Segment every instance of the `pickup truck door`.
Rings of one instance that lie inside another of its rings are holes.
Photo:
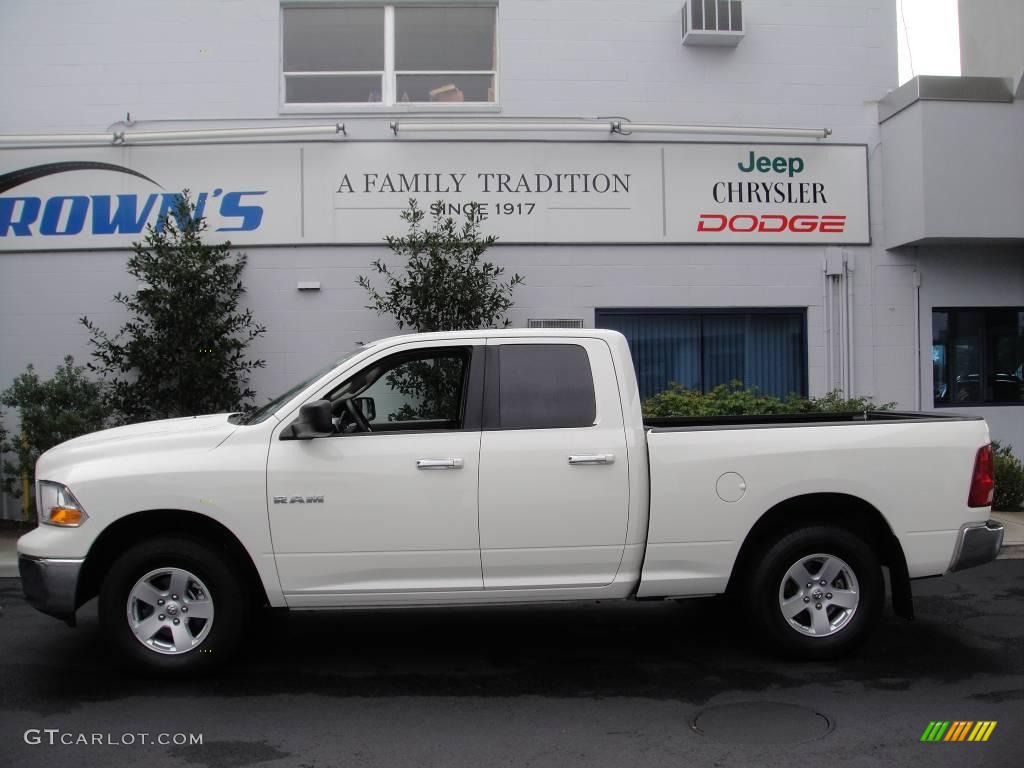
[[[485,589],[509,589],[602,586],[612,582],[622,559],[627,531],[629,495],[625,430],[616,377],[609,346],[601,339],[488,339],[480,470],[480,539]]]
[[[289,605],[313,607],[351,602],[354,594],[356,602],[387,602],[386,593],[480,589],[482,585],[478,530],[478,467],[484,339],[451,344],[421,344],[383,351],[350,376],[310,399],[332,399],[339,433],[311,440],[280,439],[299,411],[283,420],[273,437],[268,457],[267,500],[278,573]],[[351,417],[345,417],[343,400],[353,396],[372,398],[376,417],[369,419],[371,432],[357,431]]]

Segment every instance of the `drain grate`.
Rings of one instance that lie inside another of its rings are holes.
[[[796,705],[777,702],[740,702],[710,707],[699,712],[691,722],[691,728],[697,733],[721,742],[752,744],[790,744],[808,741],[823,737],[833,729],[833,722],[829,717],[812,709]]]

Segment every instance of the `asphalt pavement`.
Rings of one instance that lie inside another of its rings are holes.
[[[917,621],[904,621],[887,612],[883,625],[862,650],[841,662],[789,663],[764,654],[741,614],[725,600],[469,609],[364,611],[267,616],[255,627],[244,657],[217,676],[198,680],[155,680],[124,675],[98,637],[94,603],[83,608],[77,630],[42,615],[24,603],[17,579],[0,579],[0,766],[295,766],[468,767],[663,766],[1020,766],[1024,747],[1024,560],[1000,560],[984,567],[915,584]],[[996,721],[988,741],[921,743],[920,738],[931,721]],[[172,743],[200,736],[202,744]]]

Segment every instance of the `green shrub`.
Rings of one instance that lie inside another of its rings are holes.
[[[758,415],[792,413],[833,412],[842,412],[872,410],[891,410],[895,403],[874,404],[870,398],[844,399],[841,391],[835,390],[822,397],[803,397],[792,394],[783,400],[773,395],[760,394],[756,387],[747,388],[738,380],[727,384],[720,385],[705,393],[695,390],[687,389],[676,383],[672,383],[669,389],[645,400],[642,406],[644,417],[674,417],[736,415]]]
[[[129,316],[119,330],[110,334],[85,317],[79,321],[90,332],[94,361],[87,366],[106,380],[105,394],[120,419],[127,423],[249,409],[256,394],[249,385],[252,370],[266,366],[264,360],[247,357],[250,344],[265,333],[266,328],[255,321],[251,310],[240,307],[246,291],[241,280],[247,261],[245,254],[231,254],[231,242],[204,243],[207,224],[185,189],[176,199],[174,209],[146,231],[144,242],[135,242],[126,270],[140,288],[115,295],[114,300]]]
[[[1013,452],[1012,446],[1008,445],[1004,446],[997,441],[993,441],[995,485],[993,508],[997,510],[1014,511],[1019,510],[1024,499],[1024,465]]]
[[[72,356],[66,356],[62,365],[58,367],[52,379],[42,381],[31,363],[0,396],[0,404],[17,409],[19,417],[19,433],[6,439],[0,449],[0,453],[12,453],[16,462],[4,461],[4,489],[17,497],[21,496],[22,473],[28,471],[30,487],[34,488],[34,472],[36,461],[43,452],[69,439],[105,428],[111,422],[111,413],[103,397],[102,385],[86,377],[84,367],[75,366]]]
[[[790,395],[785,402],[785,412],[789,413],[812,412],[854,412],[891,410],[895,408],[896,402],[890,402],[875,404],[871,398],[860,397],[850,398],[844,398],[842,390],[836,389],[821,397],[813,397],[807,398],[795,395]]]
[[[754,389],[748,389],[738,382],[718,386],[706,393],[685,388],[673,382],[667,390],[651,397],[643,402],[643,414],[648,417],[738,415],[758,415],[784,412],[784,404],[779,398],[769,395],[761,395]]]

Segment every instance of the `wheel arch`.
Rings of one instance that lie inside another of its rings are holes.
[[[789,531],[806,526],[828,524],[843,528],[862,537],[870,544],[875,546],[881,562],[889,571],[894,612],[905,618],[913,618],[912,597],[906,559],[901,545],[884,515],[874,506],[860,497],[842,493],[812,493],[789,498],[778,503],[764,513],[749,531],[740,548],[731,573],[727,589],[728,593],[734,593],[740,588],[766,543]]]
[[[252,557],[234,533],[220,522],[206,515],[192,511],[175,509],[155,509],[141,511],[122,517],[104,529],[93,543],[84,561],[77,588],[76,608],[98,594],[102,582],[118,554],[136,543],[162,535],[178,535],[195,539],[212,546],[224,553],[241,572],[244,585],[257,603],[268,604],[267,594]]]

